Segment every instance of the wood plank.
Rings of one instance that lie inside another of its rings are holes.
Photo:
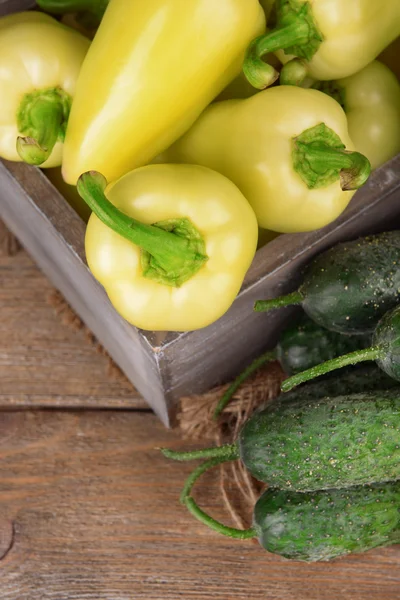
[[[0,552],[1,600],[189,600],[331,600],[338,597],[356,600],[400,600],[400,546],[376,550],[365,554],[312,565],[288,561],[264,552],[256,542],[231,540],[218,535],[198,523],[179,505],[178,498],[184,477],[189,473],[191,466],[167,461],[153,448],[166,445],[177,448],[183,445],[176,432],[169,432],[148,412],[27,412],[0,414]],[[208,474],[197,494],[200,504],[215,516],[230,522],[221,507],[222,501],[217,492],[217,474]]]
[[[123,375],[112,370],[110,377],[110,360],[97,352],[93,344],[87,343],[84,331],[75,331],[61,322],[47,301],[54,289],[25,252],[21,251],[13,257],[0,255],[0,408],[18,407],[50,406],[98,408],[144,408],[148,405]]]

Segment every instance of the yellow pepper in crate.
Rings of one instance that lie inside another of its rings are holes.
[[[131,172],[106,188],[106,179],[96,171],[83,174],[78,181],[78,190],[93,212],[88,223],[85,242],[86,254],[89,267],[95,277],[104,287],[114,307],[128,321],[139,328],[153,330],[187,331],[205,327],[223,315],[234,301],[256,251],[258,233],[255,215],[245,198],[232,182],[215,172],[200,166],[186,165],[149,165]]]
[[[78,74],[90,42],[78,33],[60,24],[52,18],[44,14],[32,12],[25,12],[0,18],[0,90],[1,104],[0,127],[0,157],[10,160],[27,162],[45,167],[53,167],[61,164],[63,143],[68,116]]]
[[[346,116],[340,105],[333,99],[320,91],[291,86],[279,86],[261,92],[245,100],[230,100],[213,104],[202,115],[191,129],[157,160],[161,162],[200,164],[220,172],[236,184],[253,207],[260,227],[282,233],[310,231],[324,226],[336,219],[347,206],[355,190],[365,182],[370,172],[370,163],[363,155],[352,151],[355,147],[349,136]]]
[[[381,51],[400,35],[400,0],[276,0],[276,27],[272,30],[254,40],[249,47],[244,65],[244,71],[250,82],[257,88],[262,89],[272,84],[279,76],[276,70],[261,59],[270,52],[283,51],[277,54],[282,63],[287,62],[281,72],[281,83],[298,85],[307,76],[319,80],[332,80],[349,76],[360,70],[377,57]]]
[[[113,181],[132,169],[147,163],[184,133],[194,122],[204,109],[240,72],[246,48],[253,37],[265,29],[265,17],[258,0],[129,0],[111,0],[105,13],[82,68],[68,126],[63,162],[63,176],[68,183],[75,184],[81,172],[94,169],[104,174],[109,181]]]
[[[331,95],[340,102],[346,112],[350,136],[357,150],[366,156],[370,161],[372,168],[376,168],[400,152],[400,84],[395,76],[387,66],[378,61],[374,61],[357,73],[349,77],[330,82],[320,82],[312,86]]]

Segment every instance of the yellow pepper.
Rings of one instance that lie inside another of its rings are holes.
[[[202,115],[193,127],[167,151],[158,158],[163,162],[183,162],[203,165],[222,173],[236,184],[253,207],[260,227],[283,233],[308,231],[323,227],[338,217],[347,206],[355,190],[365,182],[370,172],[370,165],[366,158],[353,150],[354,146],[349,136],[346,116],[342,108],[335,100],[319,91],[291,86],[280,86],[261,92],[250,98],[242,100],[230,100],[211,105]]]
[[[85,242],[87,261],[94,276],[104,287],[114,307],[130,323],[142,329],[184,331],[202,328],[212,323],[227,311],[237,294],[255,253],[257,242],[257,223],[254,213],[245,198],[232,182],[221,175],[203,167],[190,165],[149,165],[131,172],[109,186],[104,194],[106,179],[96,171],[83,174],[78,181],[78,191],[93,211],[88,223]]]
[[[67,131],[63,161],[63,176],[68,183],[75,184],[81,172],[93,169],[102,172],[109,181],[113,181],[132,169],[147,163],[184,133],[194,122],[203,110],[240,72],[246,48],[253,37],[265,29],[265,17],[258,0],[142,0],[111,0],[82,67]]]
[[[356,149],[368,158],[373,170],[400,152],[400,84],[395,76],[388,67],[378,61],[374,61],[357,73],[349,77],[331,82],[325,82],[317,83],[314,87],[331,95],[339,101],[346,112],[350,137],[354,143]]]
[[[24,12],[0,18],[0,89],[1,105],[0,128],[0,156],[8,160],[22,161],[47,167],[61,165],[63,143],[68,116],[78,74],[90,42],[78,33],[65,27],[49,16],[34,12]]]
[[[332,80],[349,76],[360,70],[377,57],[381,51],[400,34],[400,0],[276,0],[275,4],[277,17],[275,29],[262,36],[255,39],[249,47],[244,65],[245,74],[254,86],[262,89],[272,84],[279,76],[276,70],[261,60],[267,53],[282,50],[289,56],[285,59],[281,52],[278,56],[282,63],[290,60],[281,71],[280,79],[283,84],[300,84],[307,76],[319,80]]]

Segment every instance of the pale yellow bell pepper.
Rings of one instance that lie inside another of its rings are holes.
[[[200,164],[220,172],[236,184],[254,209],[260,227],[283,233],[310,231],[327,225],[339,216],[350,202],[355,190],[365,182],[370,172],[370,164],[366,158],[354,150],[354,145],[349,135],[346,115],[338,102],[320,91],[292,86],[276,86],[243,100],[230,100],[213,104],[202,115],[191,129],[157,159],[162,162]]]
[[[240,72],[247,45],[255,35],[265,30],[265,17],[258,0],[143,0],[111,0],[82,67],[67,130],[63,163],[63,176],[68,183],[75,184],[80,174],[88,170],[98,170],[110,181],[117,179],[132,169],[145,164],[179,137],[190,127],[206,107]]]
[[[220,174],[200,166],[188,165],[150,165],[131,172],[109,186],[104,196],[106,181],[99,173],[91,172],[82,175],[78,182],[78,191],[93,211],[88,223],[85,242],[86,254],[89,267],[95,277],[104,287],[114,307],[130,323],[142,329],[184,331],[202,328],[214,322],[228,310],[238,293],[256,250],[258,231],[255,215],[247,201],[235,185]]]
[[[350,136],[357,150],[366,156],[369,160],[373,169],[377,168],[400,152],[400,84],[393,72],[385,65],[378,61],[374,61],[366,67],[352,76],[334,81],[317,83],[313,86],[331,95],[340,102],[346,112]]]
[[[267,53],[279,51],[278,56],[282,63],[289,61],[282,70],[280,76],[281,83],[299,85],[307,76],[319,80],[332,80],[349,76],[360,70],[377,57],[381,51],[400,35],[400,0],[276,0],[275,5],[277,16],[275,28],[253,41],[249,48],[244,65],[244,70],[250,82],[256,87],[262,89],[270,85],[279,77],[279,73],[271,66],[261,60]]]
[[[62,25],[49,16],[36,12],[25,12],[0,18],[0,96],[1,100],[0,123],[0,157],[15,161],[24,160],[32,164],[39,164],[43,167],[53,167],[61,164],[63,143],[68,116],[78,74],[90,42],[78,33]]]

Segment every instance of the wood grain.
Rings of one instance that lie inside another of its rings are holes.
[[[168,432],[151,413],[130,412],[27,412],[0,414],[0,513],[2,522],[12,523],[14,534],[12,546],[0,562],[1,600],[175,600],[180,599],[209,600],[331,600],[338,597],[354,600],[398,600],[400,596],[400,546],[392,547],[330,562],[311,565],[288,561],[266,553],[254,542],[233,541],[218,535],[198,523],[179,505],[178,497],[183,480],[192,467],[168,461],[154,448],[160,446],[182,447],[177,433]],[[230,522],[221,509],[222,501],[215,491],[217,474],[209,474],[199,487],[198,500],[211,514]]]
[[[84,332],[77,332],[64,325],[52,310],[47,300],[54,289],[25,252],[21,251],[13,257],[0,254],[0,408],[40,406],[85,407],[143,408],[147,407],[141,396],[123,376],[110,378],[107,359],[97,353],[93,345],[86,342]]]

